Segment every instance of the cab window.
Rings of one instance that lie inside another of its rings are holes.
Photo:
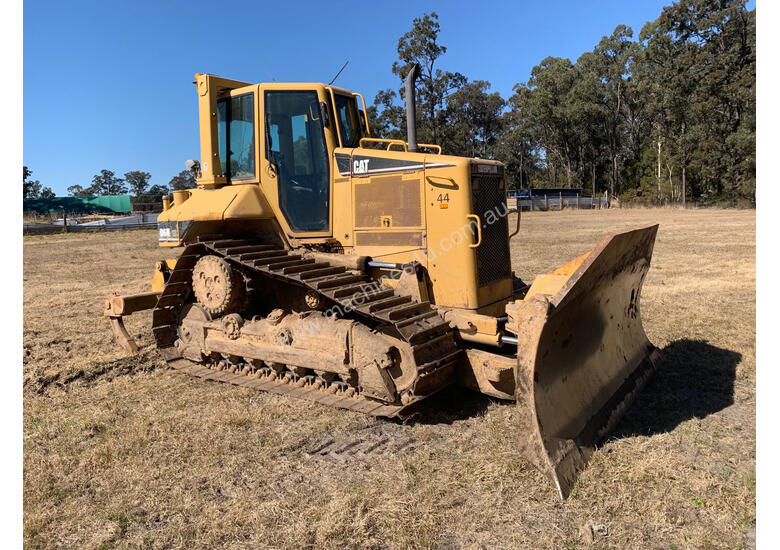
[[[358,113],[356,98],[335,94],[336,114],[341,134],[342,146],[347,147],[354,148],[359,146],[359,142],[362,136],[362,128],[360,119]]]
[[[274,165],[277,175],[280,207],[291,228],[296,231],[326,231],[329,227],[329,199],[330,183],[328,157],[323,128],[320,116],[318,95],[313,91],[265,91],[266,155],[270,163]]]
[[[217,124],[219,148],[219,156],[222,169],[228,181],[255,178],[254,109],[254,94],[250,93],[217,100]]]

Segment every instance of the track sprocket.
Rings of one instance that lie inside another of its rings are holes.
[[[197,300],[210,315],[214,317],[235,311],[241,306],[245,293],[245,288],[243,277],[224,259],[215,255],[207,255],[200,258],[195,264],[192,274],[192,288]]]

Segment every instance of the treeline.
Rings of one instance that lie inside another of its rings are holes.
[[[548,56],[532,69],[529,80],[516,84],[508,100],[491,91],[490,83],[438,68],[446,47],[438,43],[439,25],[436,12],[414,19],[412,29],[398,40],[398,58],[391,70],[402,82],[399,90],[388,89],[378,93],[368,115],[379,136],[406,139],[403,81],[415,62],[422,67],[417,86],[418,141],[443,145],[444,153],[498,159],[507,165],[509,187],[580,187],[592,193],[655,204],[691,200],[706,203],[755,204],[755,10],[747,10],[744,0],[683,0],[665,8],[656,20],[645,24],[636,40],[630,27],[620,25],[576,61]]]
[[[112,170],[102,169],[100,173],[93,176],[91,184],[86,187],[77,184],[67,188],[68,196],[100,196],[130,194],[134,199],[142,201],[147,198],[152,199],[168,194],[170,191],[195,188],[196,184],[194,174],[188,170],[184,170],[172,178],[167,185],[151,184],[151,174],[143,171],[129,171],[124,174],[124,178],[116,176]],[[23,171],[23,198],[52,198],[56,196],[50,187],[42,187],[40,181],[31,179],[32,171],[25,165]]]

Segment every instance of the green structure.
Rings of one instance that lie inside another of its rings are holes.
[[[28,212],[34,212],[41,215],[66,212],[72,214],[83,214],[104,213],[108,214],[119,213],[129,213],[132,209],[130,195],[113,195],[109,196],[81,197],[58,197],[45,199],[41,198],[31,199],[23,199],[23,211]]]

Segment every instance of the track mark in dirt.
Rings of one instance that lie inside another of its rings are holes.
[[[23,351],[24,349],[23,363],[28,363],[32,361],[43,360],[49,356],[53,356],[62,357],[70,354],[71,348],[72,340],[63,338],[56,338],[46,341],[35,342],[31,339],[39,334],[36,332],[24,334]]]
[[[385,427],[372,427],[370,431],[360,430],[365,433],[350,433],[339,436],[323,438],[303,449],[303,453],[306,459],[322,459],[337,463],[343,463],[349,460],[361,460],[383,455],[392,455],[411,452],[416,448],[416,440],[408,435],[396,430],[389,430]]]
[[[147,354],[141,354],[110,361],[103,361],[81,368],[55,370],[56,367],[50,368],[39,368],[33,369],[25,375],[23,383],[24,390],[31,391],[37,394],[44,394],[49,388],[56,387],[63,388],[78,383],[87,385],[95,383],[100,380],[109,381],[121,376],[150,371],[157,367],[157,363]]]

